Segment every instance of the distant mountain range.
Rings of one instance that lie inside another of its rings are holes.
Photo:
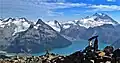
[[[86,40],[92,36],[97,35],[99,35],[99,38],[100,42],[108,43],[111,44],[117,41],[120,39],[120,24],[116,21],[110,17],[106,14],[102,13],[96,13],[91,16],[88,16],[79,20],[69,21],[62,22],[60,21],[54,20],[56,21],[45,21],[43,22],[40,18],[37,22],[33,21],[35,22],[30,21],[25,18],[12,18],[0,19],[0,34],[1,34],[0,38],[0,42],[1,46],[0,47],[2,47],[9,52],[23,52],[23,50],[27,52],[35,53],[37,52],[44,51],[47,45],[47,47],[52,49],[57,48],[65,47],[71,44],[72,43],[69,41],[75,40],[84,39]],[[117,45],[116,43],[115,47]],[[34,49],[35,48],[37,49]]]
[[[54,29],[59,32],[62,30],[60,29],[61,27],[65,29],[70,28],[70,26],[76,26],[77,25],[77,26],[81,26],[81,27],[89,28],[92,27],[93,28],[94,27],[100,26],[106,24],[118,25],[118,22],[115,21],[115,20],[113,20],[112,18],[107,15],[107,14],[104,14],[104,13],[95,13],[95,14],[93,14],[92,16],[88,16],[79,20],[74,20],[74,21],[65,21],[65,22],[59,22],[55,20],[55,21],[48,21],[48,22],[45,22],[49,25]],[[61,24],[59,25],[59,24]],[[61,25],[61,26],[60,26]]]

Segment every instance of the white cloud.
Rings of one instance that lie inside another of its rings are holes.
[[[114,5],[94,5],[90,4],[78,3],[49,3],[43,2],[45,3],[41,2],[35,5],[46,8],[50,10],[54,10],[68,8],[79,7],[79,8],[83,7],[86,8],[90,8],[94,11],[117,11],[115,10],[119,11],[120,10],[120,6]]]
[[[109,2],[116,2],[116,0],[106,0]]]
[[[63,16],[64,15],[63,12],[58,12],[48,11],[48,16]]]
[[[114,5],[90,5],[92,6],[88,6],[88,8],[92,8],[94,12],[95,11],[120,11],[120,6]]]
[[[59,2],[55,3],[50,3],[44,2],[41,2],[34,4],[39,7],[40,9],[41,7],[41,11],[43,9],[47,9],[46,12],[47,10],[47,15],[50,16],[60,16],[64,14],[63,12],[55,12],[54,10],[67,8],[80,7],[87,6],[87,4],[81,3],[57,3]]]
[[[65,0],[20,0],[22,1],[35,3],[40,2],[65,2]]]
[[[64,8],[83,7],[83,6],[86,6],[87,4],[84,4],[84,3],[67,3],[65,2],[66,0],[20,0],[24,2],[28,2],[28,3],[31,3],[31,5],[37,6],[36,7],[40,8],[40,11],[42,11],[42,9],[47,16],[60,16],[60,15],[63,15],[63,12],[56,12],[54,10],[57,10],[57,9],[64,9]],[[40,13],[43,13],[43,12],[40,12]],[[43,9],[44,9],[44,10]]]
[[[66,8],[79,7],[86,6],[88,4],[80,3],[45,3],[42,2],[35,4],[39,6],[41,7],[41,6],[45,7],[49,9],[61,9]]]
[[[40,12],[42,9],[46,10],[46,16],[48,13],[48,16],[53,16],[57,15],[56,16],[65,14],[62,12],[55,12],[54,10],[62,9],[66,8],[70,8],[77,7],[82,8],[80,7],[88,8],[92,9],[92,11],[96,11],[94,12],[101,11],[111,11],[120,10],[120,6],[114,5],[96,5],[81,3],[65,3],[65,0],[26,0],[28,1],[36,6],[40,8]],[[106,0],[109,1],[117,1],[115,0]],[[91,10],[88,10],[85,12],[89,12],[90,11],[91,12]],[[50,3],[47,2],[50,1],[54,1]]]
[[[65,15],[64,14],[64,12],[60,11],[62,12],[58,11],[60,12],[56,11],[56,10],[68,8],[78,7],[80,8],[83,7],[81,8],[86,8],[87,11],[87,8],[91,9],[86,12],[93,11],[91,12],[96,11],[96,12],[99,11],[113,11],[117,10],[120,11],[120,6],[114,5],[96,5],[81,3],[66,3],[65,0],[14,0],[16,1],[8,0],[2,0],[3,2],[4,3],[0,3],[0,5],[4,5],[2,6],[2,10],[0,10],[1,11],[3,11],[3,15],[11,15],[9,16],[13,15],[22,16],[26,15],[25,16],[27,15],[32,17],[36,16],[37,17],[41,16],[44,17],[48,16],[47,17],[51,16],[55,17],[53,16],[59,16],[57,17]],[[79,10],[71,9],[76,11],[74,11],[74,13],[78,13],[81,11],[78,9]],[[56,1],[54,2],[48,3],[47,1]],[[73,11],[69,11],[71,12]],[[12,3],[9,3],[10,2]]]

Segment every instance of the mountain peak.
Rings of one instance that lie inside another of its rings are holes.
[[[20,18],[19,17],[19,21],[29,21],[24,17]]]
[[[54,20],[54,23],[57,24],[59,22],[56,20]]]
[[[79,23],[80,26],[83,26],[89,28],[89,27],[93,27],[100,26],[106,24],[118,25],[120,23],[117,22],[108,15],[104,13],[96,13],[91,16],[89,16],[80,20]]]
[[[37,19],[39,20],[35,23],[38,24],[43,24],[45,23],[41,20],[43,19]]]
[[[13,18],[9,17],[11,18],[6,18],[1,20],[5,22],[12,21],[17,21],[15,20],[20,21],[27,21],[27,22],[29,21],[25,18],[24,17],[20,18]]]
[[[1,22],[3,20],[1,19],[0,19]]]
[[[72,44],[71,43],[71,42],[63,37],[54,30],[48,25],[44,23],[41,19],[38,19],[37,23],[35,24],[30,24],[29,28],[26,30],[19,33],[18,32],[16,36],[15,34],[12,38],[14,40],[10,40],[11,43],[15,45],[10,45],[8,48],[9,51],[8,52],[14,51],[15,52],[22,52],[21,49],[22,49],[28,52],[28,49],[32,50],[30,52],[30,53],[34,53],[43,52],[46,46],[47,46],[53,49],[53,48],[64,47]]]
[[[104,13],[96,13],[94,14],[90,17],[95,17],[94,20],[96,21],[109,22],[113,22],[115,24],[119,24],[117,22],[108,15]]]
[[[7,18],[3,20],[4,22],[13,21],[13,18],[9,17],[11,18]]]
[[[104,13],[97,13],[93,14],[93,16],[106,16],[106,14]]]
[[[34,26],[35,25],[31,24],[28,29],[32,29]]]

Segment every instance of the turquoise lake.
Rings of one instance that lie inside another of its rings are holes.
[[[85,49],[85,48],[88,44],[88,41],[86,40],[76,40],[78,41],[74,41],[73,40],[72,45],[69,46],[64,48],[55,49],[50,51],[52,53],[63,55],[68,55],[73,53],[77,51],[79,51]],[[99,49],[102,49],[108,45],[110,44],[107,44],[99,42]],[[40,53],[36,54],[32,54],[36,56],[46,54],[44,53]]]

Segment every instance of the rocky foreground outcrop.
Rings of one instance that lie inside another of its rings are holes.
[[[19,63],[119,63],[120,61],[120,56],[119,52],[120,54],[120,49],[117,49],[113,51],[111,50],[111,46],[108,46],[104,49],[105,50],[98,53],[96,52],[91,52],[93,53],[91,54],[95,56],[90,56],[90,57],[86,54],[84,54],[84,53],[80,51],[76,51],[76,52],[71,54],[67,56],[64,56],[52,53],[48,53],[44,55],[38,56],[16,56],[10,57],[4,56],[0,56],[0,63],[6,63],[4,62],[9,63],[16,63],[14,62]],[[112,53],[114,55],[110,56],[108,55],[108,52]],[[90,51],[89,53],[91,53]]]

